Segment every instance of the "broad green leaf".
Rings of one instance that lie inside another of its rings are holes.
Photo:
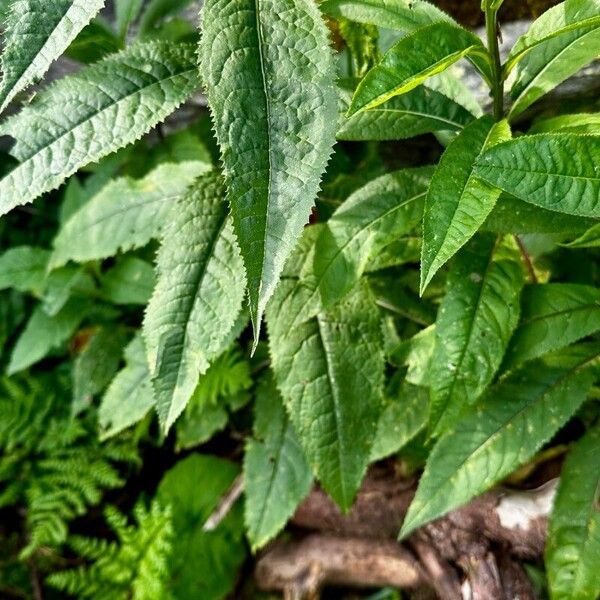
[[[566,346],[600,330],[600,289],[592,286],[555,283],[551,284],[527,286],[523,292],[521,301],[522,309],[522,320],[512,339],[506,358],[505,365],[509,367],[540,356],[546,353]]]
[[[393,397],[386,398],[383,411],[380,417],[376,436],[371,453],[371,461],[377,461],[397,453],[421,431],[426,427],[429,409],[429,400],[426,388],[418,387],[405,382],[401,387],[399,393]]]
[[[46,0],[13,0],[3,23],[4,37],[4,50],[1,60],[2,80],[0,84],[0,111],[1,113],[20,91],[42,78],[54,60],[61,56],[78,34],[104,5],[104,0],[54,0],[50,3]]]
[[[370,110],[356,114],[347,119],[343,115],[337,134],[339,140],[359,141],[368,140],[392,140],[405,139],[436,131],[459,131],[474,119],[473,114],[457,102],[440,92],[425,86],[421,86],[401,96],[396,96],[384,103]],[[345,113],[349,104],[350,97],[348,92],[342,92]]]
[[[46,313],[50,316],[55,316],[64,306],[71,297],[78,297],[81,299],[87,296],[93,295],[95,288],[94,280],[83,268],[73,265],[68,266],[52,271],[47,277],[45,281],[45,287],[42,300],[43,307]]]
[[[432,178],[425,203],[421,268],[421,282],[420,289],[421,295],[438,270],[476,233],[492,210],[502,191],[477,178],[474,173],[474,164],[480,154],[492,145],[510,137],[510,130],[504,121],[496,124],[491,117],[483,117],[477,121],[466,127],[445,151]]]
[[[175,203],[184,193],[197,176],[207,171],[211,166],[201,162],[189,162],[178,164],[162,164],[142,179],[136,180],[126,177],[116,179],[108,184],[79,210],[63,225],[54,241],[54,250],[50,263],[54,269],[70,261],[83,262],[110,257],[122,252],[144,246],[151,240],[158,237],[171,216]]]
[[[308,220],[334,142],[337,117],[337,96],[334,86],[334,64],[328,41],[328,33],[316,4],[311,0],[208,0],[204,3],[200,51],[203,75],[221,149],[234,223],[247,274],[250,314],[254,327],[256,344],[264,310],[275,289],[284,265]]]
[[[569,29],[564,33],[550,39],[530,50],[519,62],[516,71],[516,79],[511,90],[511,95],[513,103],[508,117],[514,118],[524,112],[530,105],[581,69],[600,56],[600,19],[598,15],[598,0],[586,3],[590,10],[590,16],[595,11],[595,15],[587,21],[583,21],[581,27]]]
[[[47,250],[41,248],[29,246],[17,246],[5,251],[0,257],[0,290],[12,288],[22,292],[31,292],[37,295],[41,294],[45,286],[46,269],[50,254]]]
[[[600,223],[598,223],[593,225],[578,238],[567,244],[565,244],[566,247],[575,249],[582,248],[594,248],[600,246]]]
[[[502,194],[498,200],[494,208],[482,226],[483,230],[498,233],[525,234],[533,233],[552,234],[575,234],[583,232],[588,228],[593,226],[597,221],[593,219],[568,215],[536,206],[507,194]]]
[[[445,70],[461,59],[471,55],[483,55],[487,52],[480,39],[474,34],[456,25],[445,22],[438,22],[418,30],[402,38],[388,50],[379,63],[371,69],[357,87],[348,112],[348,117],[360,112],[377,107],[393,97],[411,91],[429,78]]]
[[[464,413],[460,421],[440,439],[431,453],[417,491],[402,528],[401,536],[405,537],[421,526],[468,502],[475,496],[487,490],[529,460],[568,420],[583,403],[596,377],[594,366],[600,355],[600,347],[584,345],[570,348],[527,365],[504,378],[481,399],[477,406]]]
[[[259,388],[255,406],[254,437],[246,443],[244,462],[245,502],[245,521],[249,539],[254,550],[263,546],[283,528],[298,506],[311,489],[312,477],[310,467],[301,448],[289,417],[286,413],[280,396],[270,376]]]
[[[95,162],[107,155],[135,141],[172,112],[200,85],[194,47],[183,44],[149,43],[134,45],[120,53],[109,57],[51,86],[37,96],[32,103],[0,126],[0,133],[17,139],[11,153],[21,162],[0,181],[0,214],[5,214],[16,206],[30,202],[43,194],[59,187],[68,177],[87,164]]]
[[[560,481],[549,523],[549,527],[545,558],[552,600],[591,600],[600,596],[600,572],[597,567],[600,562],[600,512],[598,508],[600,488],[600,427],[596,426],[587,433],[575,446],[569,454],[562,469]]]
[[[35,309],[26,326],[18,339],[12,352],[7,371],[9,375],[16,373],[27,368],[41,360],[53,350],[61,346],[73,335],[84,318],[89,307],[79,299],[69,301],[57,315],[50,318],[40,305]]]
[[[324,306],[329,307],[346,295],[356,283],[364,271],[370,257],[387,244],[412,230],[421,220],[425,198],[432,170],[427,168],[407,169],[381,176],[358,190],[336,210],[317,239],[314,256],[314,273]]]
[[[97,331],[88,342],[75,361],[73,367],[73,391],[72,414],[76,415],[90,406],[94,395],[100,393],[111,381],[117,372],[125,344],[127,340],[124,329],[113,327],[109,328],[105,327]]]
[[[106,439],[119,433],[143,419],[155,404],[144,342],[142,336],[138,333],[125,349],[125,365],[112,381],[102,399],[99,409],[98,418],[101,438]]]
[[[600,136],[590,136],[571,134],[542,134],[522,137],[495,145],[481,155],[476,161],[475,174],[488,182],[525,201],[551,210],[579,216],[600,218],[600,178],[599,174],[600,156]]]
[[[588,26],[600,27],[600,0],[566,0],[546,11],[533,23],[526,33],[519,38],[513,47],[506,62],[505,72],[509,72],[517,62],[531,50],[542,44],[548,44],[552,39],[570,31]]]
[[[520,293],[524,282],[522,268],[518,260],[512,260],[497,249],[495,236],[489,234],[476,238],[464,248],[458,256],[448,277],[447,287],[448,291],[440,307],[436,324],[436,345],[430,367],[431,397],[430,430],[440,435],[455,420],[457,415],[464,406],[475,403],[491,382],[501,363],[512,334],[518,323],[520,309],[519,302]]]
[[[82,30],[74,41],[69,46],[65,53],[65,56],[83,64],[89,65],[118,52],[123,49],[123,40],[115,35],[112,25],[107,21],[101,17],[96,17]]]
[[[146,305],[150,299],[155,285],[154,269],[148,262],[132,256],[127,256],[118,261],[116,265],[109,270],[103,275],[101,283],[101,293],[111,302],[117,304],[133,304]]]
[[[213,531],[204,531],[204,526],[232,485],[238,472],[237,466],[226,460],[195,453],[180,461],[165,474],[158,488],[157,499],[164,505],[172,507],[174,535],[172,558],[169,565],[171,576],[169,588],[174,600],[187,600],[194,598],[205,600],[222,600],[232,593],[238,578],[237,571],[247,556],[243,536],[243,517],[241,503],[237,503]]]
[[[324,0],[321,4],[321,9],[327,14],[337,18],[342,17],[362,23],[371,24],[386,28],[409,32],[440,21],[454,22],[450,16],[430,3],[422,0]]]
[[[224,351],[229,342],[229,337],[241,311],[245,290],[243,265],[227,209],[224,186],[219,176],[210,173],[198,179],[190,191],[176,206],[170,226],[164,233],[157,261],[158,267],[157,285],[147,309],[143,328],[154,386],[157,410],[164,429],[168,430],[183,410],[195,389],[200,375],[207,370],[212,360]]]
[[[296,281],[286,279],[281,283],[267,313],[271,357],[276,380],[302,446],[316,475],[325,489],[344,510],[350,507],[367,467],[381,409],[384,363],[381,341],[380,321],[372,299],[363,285],[357,288],[349,296],[330,311],[291,327],[305,307],[306,295]]]
[[[543,119],[536,121],[529,131],[530,134],[543,133],[549,133],[558,131],[571,133],[600,135],[600,113],[581,113],[565,115]]]

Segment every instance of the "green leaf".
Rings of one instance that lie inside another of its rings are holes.
[[[11,248],[0,255],[0,289],[15,289],[22,292],[31,292],[37,295],[41,294],[45,286],[46,269],[50,254],[47,250],[41,248],[29,246],[20,246]]]
[[[384,363],[381,341],[382,336],[379,318],[372,299],[364,286],[359,286],[346,299],[331,310],[291,327],[304,308],[306,297],[301,286],[293,280],[283,280],[267,312],[272,363],[277,383],[302,446],[316,475],[325,489],[344,510],[350,507],[367,467],[381,409]]]
[[[253,550],[261,548],[282,529],[311,488],[312,476],[310,468],[272,378],[268,377],[258,389],[255,407],[254,437],[247,442],[244,459],[245,503],[245,521],[248,534]]]
[[[379,420],[376,437],[371,452],[371,461],[377,461],[397,453],[421,431],[425,428],[428,419],[429,405],[428,391],[422,387],[418,387],[405,382],[394,397],[385,399],[384,409]]]
[[[432,76],[445,70],[461,59],[471,55],[483,55],[487,52],[480,39],[474,34],[456,25],[445,22],[438,22],[418,30],[402,38],[388,50],[379,63],[371,69],[357,87],[348,112],[348,117],[360,112],[377,107],[393,97],[411,91]]]
[[[512,261],[496,248],[495,237],[489,234],[474,239],[458,256],[448,277],[447,287],[448,291],[441,305],[436,323],[436,344],[430,368],[431,398],[430,430],[439,434],[453,422],[463,406],[472,404],[480,397],[492,380],[501,363],[512,334],[518,323],[520,309],[519,300],[521,289],[524,283],[522,269],[517,257]]]
[[[575,446],[569,454],[562,469],[560,481],[549,523],[548,539],[546,547],[545,559],[552,598],[556,600],[591,600],[600,596],[600,573],[598,569],[600,562],[600,512],[598,508],[600,485],[600,427],[596,426],[587,433]]]
[[[149,0],[146,4],[140,23],[140,27],[141,33],[147,33],[158,26],[161,21],[182,11],[187,6],[192,3],[192,0]]]
[[[321,5],[321,9],[327,14],[337,18],[342,17],[355,21],[401,31],[410,32],[425,26],[441,21],[454,22],[450,16],[430,3],[422,0],[325,0]]]
[[[511,90],[511,95],[513,102],[509,115],[512,120],[522,113],[534,102],[594,60],[600,55],[600,19],[598,12],[600,5],[597,0],[587,0],[585,12],[590,18],[582,22],[580,27],[568,29],[563,33],[549,39],[530,50],[520,61],[516,70],[516,78]]]
[[[413,229],[421,219],[427,189],[432,170],[427,168],[407,169],[384,175],[370,182],[355,192],[336,210],[317,239],[313,261],[314,273],[324,307],[329,307],[342,298],[351,290],[365,270],[368,260],[387,244]]]
[[[175,600],[188,600],[195,597],[204,600],[221,600],[231,594],[237,580],[237,571],[243,562],[246,554],[243,536],[243,519],[241,503],[236,504],[216,529],[204,532],[204,525],[233,483],[238,471],[237,466],[228,461],[209,456],[193,454],[178,463],[165,474],[158,488],[157,499],[163,504],[172,507],[174,533],[173,556],[170,563],[171,577],[170,590]]]
[[[111,56],[51,86],[41,93],[17,115],[10,118],[0,127],[0,134],[11,136],[17,140],[11,152],[21,163],[0,181],[0,214],[5,214],[16,206],[30,202],[39,196],[60,186],[68,177],[87,164],[95,162],[118,149],[134,142],[178,107],[199,85],[199,78],[193,46],[152,42],[132,46],[119,54]]]
[[[571,133],[600,135],[600,113],[581,113],[577,114],[561,115],[560,116],[537,120],[529,130],[529,134],[558,132],[556,131]]]
[[[95,287],[92,277],[81,267],[69,265],[51,272],[47,277],[45,281],[45,288],[43,296],[43,307],[46,313],[50,316],[54,316],[60,311],[70,298],[78,296],[80,299],[94,293]]]
[[[566,247],[574,249],[587,248],[595,248],[600,246],[600,223],[593,225],[578,238],[569,243],[565,244]]]
[[[143,419],[155,404],[144,342],[141,334],[137,334],[125,349],[125,366],[112,381],[102,399],[99,409],[98,417],[101,439],[106,439],[119,433]]]
[[[489,149],[476,160],[475,174],[488,182],[525,201],[551,210],[579,216],[600,217],[600,178],[598,168],[600,161],[600,136],[587,136],[572,134],[542,134],[533,136],[526,136],[498,144]]]
[[[90,405],[94,396],[103,390],[111,381],[118,369],[123,349],[127,340],[123,329],[111,327],[111,328],[102,328],[93,335],[85,347],[77,357],[73,367],[73,391],[72,414],[77,415]]]
[[[25,328],[18,339],[12,352],[7,372],[11,375],[27,368],[44,358],[53,350],[61,346],[73,335],[84,318],[89,307],[79,299],[69,301],[57,315],[50,317],[40,305],[35,309]]]
[[[223,0],[206,0],[203,10],[203,32],[200,50],[203,74],[220,144],[235,228],[247,273],[250,313],[254,327],[256,343],[265,306],[274,291],[285,263],[309,218],[321,179],[334,143],[337,117],[337,97],[333,83],[335,70],[326,27],[313,0]]]
[[[505,363],[507,367],[536,358],[546,353],[566,346],[600,330],[600,290],[595,287],[582,285],[556,283],[552,284],[526,286],[522,296],[522,321],[515,333],[508,350]]]
[[[0,112],[4,111],[7,106],[19,92],[25,89],[44,75],[53,61],[57,59],[103,6],[105,0],[55,0],[49,3],[45,0],[13,0],[8,11],[6,19],[3,23],[4,37],[4,52],[1,59],[2,80],[0,86]]]
[[[165,231],[158,257],[158,282],[147,310],[143,326],[154,387],[158,413],[164,429],[168,430],[183,410],[195,389],[200,375],[207,370],[212,360],[224,351],[230,342],[230,334],[241,312],[245,290],[243,265],[224,198],[225,188],[219,176],[208,174],[198,180],[188,194],[178,203],[169,228]]]
[[[359,141],[368,140],[393,140],[406,139],[435,131],[459,131],[474,119],[473,114],[459,103],[440,92],[425,86],[421,86],[405,94],[397,96],[370,110],[356,114],[347,119],[343,116],[337,134],[339,140]],[[342,92],[345,113],[349,105],[350,97],[348,92]]]
[[[88,65],[98,61],[122,50],[123,46],[122,40],[116,36],[111,25],[104,19],[100,17],[96,17],[83,29],[65,52],[65,56],[78,62]]]
[[[116,0],[115,4],[116,20],[117,29],[121,38],[124,39],[127,35],[130,25],[136,21],[144,4],[144,0]]]
[[[420,289],[421,295],[438,270],[476,233],[492,210],[502,191],[474,176],[474,163],[482,152],[499,141],[510,137],[510,131],[505,121],[496,124],[491,117],[483,117],[477,121],[466,127],[445,151],[433,175],[425,203],[421,268],[421,282]]]
[[[179,164],[163,164],[138,181],[125,176],[109,183],[101,191],[70,217],[60,230],[54,241],[54,250],[50,264],[54,269],[70,261],[83,262],[111,257],[118,253],[141,247],[159,236],[164,226],[169,222],[175,203],[184,193],[197,176],[207,171],[211,167],[203,162],[187,162]]]
[[[402,528],[401,536],[405,537],[421,526],[466,503],[474,497],[490,488],[532,457],[581,406],[596,377],[593,367],[598,361],[600,349],[597,345],[583,346],[570,348],[525,366],[503,379],[484,396],[477,406],[465,413],[453,429],[447,431],[431,452],[417,491]]]
[[[531,26],[528,31],[517,40],[510,53],[504,68],[506,73],[510,72],[514,65],[525,56],[528,52],[542,44],[550,46],[549,41],[570,31],[591,25],[600,26],[600,0],[566,0],[544,12]]]
[[[131,304],[146,305],[150,299],[155,285],[154,269],[147,261],[131,256],[127,256],[119,260],[116,265],[107,271],[102,278],[102,294],[111,302],[115,304]]]

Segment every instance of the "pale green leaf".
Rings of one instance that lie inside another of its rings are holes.
[[[9,375],[25,369],[36,363],[45,357],[53,350],[61,346],[73,335],[84,318],[88,309],[88,305],[80,300],[70,300],[58,314],[52,317],[48,316],[41,305],[36,308],[16,343],[11,355],[10,361],[7,370]]]
[[[254,437],[247,442],[244,457],[245,505],[245,521],[249,539],[254,550],[262,547],[282,529],[311,488],[312,478],[310,467],[301,448],[289,417],[286,413],[280,395],[270,377],[259,386],[255,406]]]
[[[600,222],[593,225],[578,238],[569,243],[565,244],[566,247],[575,249],[582,248],[595,248],[600,246]]]
[[[587,0],[585,13],[591,16],[582,22],[580,27],[568,29],[563,33],[549,39],[530,50],[519,62],[516,71],[516,79],[511,90],[512,105],[509,115],[511,119],[517,117],[538,99],[600,56],[600,18],[598,14],[599,0]]]
[[[325,489],[344,510],[350,507],[367,467],[381,409],[384,363],[380,322],[373,300],[364,286],[359,286],[342,302],[326,313],[320,313],[308,320],[290,327],[304,309],[306,294],[296,281],[291,279],[282,281],[267,313],[272,364],[277,383],[302,446],[316,475]]]
[[[328,33],[314,0],[208,0],[204,3],[200,51],[203,74],[220,144],[235,228],[247,272],[250,313],[257,341],[262,316],[267,302],[273,293],[284,265],[308,220],[334,141],[337,122],[337,96],[334,86],[334,63],[328,40]]]
[[[0,289],[7,289],[12,288],[22,292],[31,292],[37,295],[41,294],[45,286],[46,269],[50,254],[47,250],[41,248],[29,246],[16,246],[4,252],[0,257]]]
[[[492,210],[502,192],[474,175],[474,163],[480,154],[499,141],[510,137],[510,131],[505,122],[495,123],[491,117],[483,117],[477,121],[466,127],[445,151],[433,175],[425,203],[421,268],[421,281],[420,290],[422,294],[438,270],[476,233]]]
[[[196,386],[200,375],[207,370],[212,360],[224,351],[229,343],[229,336],[241,312],[245,289],[243,265],[224,198],[225,190],[220,177],[210,173],[198,179],[188,194],[178,202],[169,227],[164,233],[158,257],[158,282],[146,312],[144,331],[158,412],[163,426],[167,431],[184,409]]]
[[[127,256],[118,261],[116,265],[110,269],[103,275],[101,283],[101,293],[111,302],[117,304],[131,304],[146,305],[150,299],[155,285],[154,269],[147,261],[131,256]]]
[[[522,268],[518,260],[511,260],[496,251],[496,241],[494,235],[488,234],[476,238],[459,253],[448,277],[447,294],[440,307],[436,324],[436,345],[430,366],[431,400],[430,430],[439,434],[451,424],[464,406],[474,403],[482,394],[490,383],[501,364],[507,346],[514,330],[517,326],[520,312],[519,297],[524,282]]]
[[[112,381],[102,399],[99,410],[98,416],[101,439],[106,439],[119,433],[143,419],[155,404],[143,337],[139,334],[134,337],[125,350],[125,365]]]
[[[600,596],[600,516],[598,507],[600,488],[600,427],[596,426],[581,439],[570,452],[563,466],[559,485],[550,519],[545,558],[552,600],[594,600]]]
[[[388,50],[379,63],[371,69],[357,87],[348,112],[349,117],[357,113],[377,107],[393,97],[411,91],[429,78],[445,70],[461,59],[471,55],[485,55],[486,51],[480,39],[474,34],[456,25],[445,22],[438,22],[418,30],[402,38]]]
[[[208,170],[211,166],[201,162],[188,162],[177,164],[162,164],[142,179],[136,180],[126,177],[116,179],[108,184],[79,210],[70,217],[60,230],[54,241],[54,251],[51,258],[51,266],[55,268],[71,261],[82,262],[110,257],[122,252],[144,246],[152,239],[159,237],[164,226],[168,223],[175,204],[198,175]]]
[[[53,271],[46,278],[42,302],[45,312],[50,316],[55,316],[64,306],[71,297],[77,297],[82,298],[93,294],[95,287],[93,279],[83,268],[73,265],[69,265]]]
[[[594,363],[598,362],[600,346],[583,346],[570,348],[532,363],[503,379],[486,394],[475,407],[463,414],[461,420],[439,440],[431,453],[400,535],[405,537],[421,526],[466,503],[477,495],[484,492],[530,459],[568,420],[583,403],[595,379]]]
[[[104,5],[104,0],[54,0],[50,3],[46,0],[12,0],[6,18],[3,24],[4,36],[4,50],[1,60],[2,80],[0,84],[0,112],[2,112],[18,93],[33,83],[42,78],[54,60],[61,56],[78,34]]]
[[[429,409],[429,400],[426,388],[418,387],[408,383],[404,383],[396,395],[385,400],[384,408],[379,420],[376,437],[371,452],[371,461],[377,461],[397,453],[421,431],[426,427]]]
[[[459,103],[445,95],[424,85],[402,95],[394,97],[382,104],[370,110],[356,114],[349,118],[341,117],[341,122],[336,136],[340,140],[358,141],[369,140],[392,140],[405,139],[437,131],[459,131],[474,119],[473,114]],[[347,91],[342,91],[343,113],[345,113],[349,105],[351,94]]]
[[[541,133],[562,132],[600,135],[600,113],[581,113],[577,114],[571,114],[537,120],[529,131],[530,134]]]
[[[507,367],[538,357],[546,353],[566,346],[600,330],[600,289],[593,286],[553,283],[542,285],[533,285],[525,287],[522,297],[522,321],[515,333],[508,350],[505,363]]]
[[[0,128],[0,133],[17,139],[11,153],[21,162],[0,181],[0,214],[5,214],[16,206],[30,202],[41,195],[59,187],[66,179],[80,168],[101,158],[135,141],[172,112],[199,86],[199,75],[193,46],[152,42],[134,45],[50,86],[18,114],[8,119]]]
[[[522,200],[551,210],[579,216],[600,218],[600,136],[568,134],[540,134],[520,138],[494,145],[477,159],[475,170],[476,175]]]
[[[407,169],[384,175],[370,182],[355,192],[336,210],[317,239],[313,262],[314,273],[324,307],[330,306],[345,296],[352,288],[365,270],[368,260],[387,244],[412,230],[421,220],[425,198],[432,170],[427,167],[418,169]]]

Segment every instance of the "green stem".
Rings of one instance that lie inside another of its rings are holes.
[[[492,84],[493,112],[494,118],[499,122],[504,116],[504,81],[502,71],[498,41],[497,9],[486,8],[485,11],[485,16],[487,40],[488,49],[492,60]]]

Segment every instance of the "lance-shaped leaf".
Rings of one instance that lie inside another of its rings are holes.
[[[496,250],[495,236],[488,234],[475,239],[460,252],[448,277],[448,292],[441,305],[436,323],[436,343],[433,358],[430,365],[431,397],[430,430],[440,433],[452,423],[463,406],[474,403],[490,384],[501,363],[512,334],[518,323],[520,309],[519,298],[523,282],[522,268],[517,258],[513,260],[500,250]]]
[[[368,464],[381,407],[384,367],[380,322],[372,298],[364,286],[359,286],[342,302],[326,313],[322,313],[294,327],[290,327],[304,308],[307,297],[294,279],[283,280],[269,306],[267,317],[272,363],[276,379],[301,444],[316,475],[325,489],[344,510],[349,508],[359,487]]]
[[[525,56],[528,52],[542,44],[547,43],[554,38],[573,30],[592,25],[600,26],[600,0],[566,0],[544,12],[530,27],[527,32],[518,39],[511,51],[504,67],[507,73],[513,68],[515,64]]]
[[[368,111],[358,113],[347,119],[343,117],[336,137],[341,140],[357,141],[370,140],[390,140],[405,139],[436,131],[459,131],[474,119],[473,114],[466,108],[443,93],[425,86],[421,86],[405,94],[394,97],[382,104]],[[350,97],[348,91],[342,91],[342,98],[344,109],[348,108]]]
[[[326,29],[314,0],[209,0],[204,5],[200,54],[209,102],[213,112],[218,140],[220,144],[235,227],[247,273],[250,311],[257,341],[262,316],[267,302],[273,293],[284,265],[308,220],[334,141],[337,116],[337,97],[333,83],[334,66]]]
[[[569,248],[594,248],[600,246],[600,222],[593,225],[578,238],[567,244],[564,245]]]
[[[31,292],[37,295],[41,294],[45,286],[46,270],[50,255],[47,249],[29,246],[16,246],[5,251],[0,257],[0,290],[11,288],[24,292]]]
[[[438,22],[418,30],[402,38],[388,50],[379,63],[371,69],[357,87],[348,112],[349,117],[357,113],[377,107],[393,97],[411,91],[429,78],[445,70],[461,59],[470,56],[485,56],[487,52],[480,39],[474,34],[456,25],[445,22]]]
[[[589,10],[588,14],[594,16],[587,21],[583,21],[579,27],[567,31],[549,39],[530,50],[520,61],[516,70],[516,79],[511,90],[511,95],[513,102],[509,117],[514,118],[520,114],[538,99],[594,60],[600,55],[600,20],[598,16],[598,1],[586,2]]]
[[[57,59],[103,6],[105,0],[55,0],[51,2],[44,0],[13,0],[9,8],[3,28],[5,33],[4,52],[1,59],[2,79],[0,86],[0,112],[2,112],[18,93],[26,88],[44,75],[53,61]]]
[[[21,162],[0,181],[0,214],[5,214],[16,206],[30,202],[39,196],[60,186],[68,177],[87,164],[94,162],[122,147],[134,142],[178,107],[200,85],[193,45],[150,42],[132,46],[126,50],[88,67],[76,75],[65,78],[38,95],[33,102],[16,115],[8,119],[0,128],[0,134],[14,137],[16,141],[11,152]]]
[[[583,113],[564,115],[542,119],[535,122],[528,132],[532,134],[537,133],[564,132],[582,134],[591,134],[600,135],[600,113]]]
[[[82,262],[115,256],[119,251],[126,251],[144,246],[152,239],[159,237],[164,226],[168,223],[174,205],[198,175],[210,169],[210,165],[202,162],[190,162],[178,164],[163,164],[138,181],[125,176],[111,182],[68,219],[53,242],[54,248],[50,263],[54,269],[70,261]]]
[[[310,467],[302,450],[273,379],[270,377],[259,386],[255,406],[254,437],[246,445],[244,460],[245,502],[245,521],[248,534],[253,549],[260,548],[277,534],[285,525],[296,509],[298,505],[310,491],[312,480]]]
[[[549,523],[548,541],[546,548],[545,559],[552,598],[559,600],[585,600],[600,597],[600,571],[597,566],[600,562],[600,513],[598,507],[600,488],[600,427],[596,426],[587,433],[575,446],[569,454],[562,469],[560,481]]]
[[[570,134],[541,134],[532,136],[527,136],[494,145],[476,160],[475,174],[488,182],[525,201],[545,208],[574,215],[600,218],[600,175],[598,169],[600,162],[600,136],[593,136]]]
[[[546,353],[566,346],[600,330],[600,290],[592,286],[556,283],[552,284],[526,286],[522,296],[522,321],[511,342],[505,361],[507,367],[541,356]]]
[[[321,9],[326,13],[337,18],[342,17],[358,22],[376,25],[380,27],[402,31],[411,32],[419,28],[441,21],[454,22],[451,17],[441,10],[428,2],[421,0],[325,0],[321,5]]]
[[[510,131],[505,121],[495,124],[491,117],[483,117],[476,122],[468,126],[446,149],[432,178],[425,204],[421,269],[421,294],[441,267],[476,233],[492,210],[501,193],[499,189],[474,176],[474,164],[478,156],[486,149],[499,141],[510,137]]]
[[[568,420],[583,403],[596,377],[597,365],[600,355],[600,345],[583,345],[570,348],[530,364],[503,379],[484,396],[477,406],[464,413],[460,421],[440,439],[431,453],[412,504],[403,525],[401,536],[405,537],[419,527],[466,503],[475,496],[487,490],[529,460]]]
[[[157,259],[158,277],[157,285],[147,310],[143,328],[154,387],[157,410],[164,429],[168,430],[183,410],[195,389],[200,375],[208,369],[210,362],[224,350],[241,310],[245,290],[243,265],[224,198],[225,190],[220,177],[209,173],[199,179],[188,194],[178,203],[170,226],[165,230]]]
[[[426,192],[432,172],[430,168],[402,170],[379,177],[358,190],[333,214],[317,241],[314,256],[314,272],[324,306],[330,306],[343,297],[356,284],[364,270],[370,257],[390,242],[413,229],[421,221]]]

